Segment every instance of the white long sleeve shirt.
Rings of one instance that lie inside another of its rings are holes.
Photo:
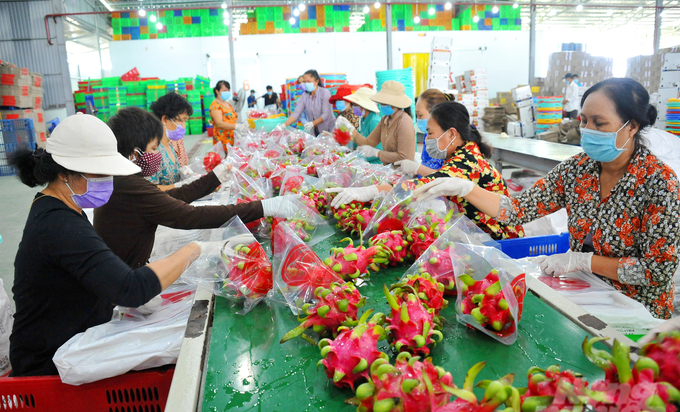
[[[579,98],[579,88],[575,81],[571,81],[568,85],[566,89],[566,97],[565,95],[566,102],[564,106],[564,111],[569,112],[580,109]]]

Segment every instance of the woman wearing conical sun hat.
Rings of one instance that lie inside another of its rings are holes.
[[[391,164],[397,161],[406,159],[413,160],[415,155],[415,131],[410,111],[411,100],[405,93],[405,88],[401,83],[394,81],[386,81],[379,92],[369,98],[379,104],[379,110],[384,116],[380,121],[377,127],[366,137],[354,129],[352,133],[355,142],[359,146],[358,150],[366,157],[377,157],[385,164]],[[382,150],[375,147],[382,143]]]

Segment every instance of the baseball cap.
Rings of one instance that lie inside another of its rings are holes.
[[[78,113],[75,115],[68,117],[57,125],[46,143],[46,152],[50,153],[57,164],[69,170],[82,173],[109,175],[129,175],[140,173],[141,169],[117,152],[117,141],[113,133],[106,123],[94,116]]]

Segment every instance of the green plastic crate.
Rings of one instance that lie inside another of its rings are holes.
[[[130,27],[139,27],[139,18],[130,18]]]

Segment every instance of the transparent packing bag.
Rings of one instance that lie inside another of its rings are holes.
[[[205,252],[185,270],[180,279],[186,283],[207,286],[216,295],[243,303],[243,309],[236,313],[245,314],[266,297],[273,284],[271,263],[265,251],[238,216],[231,218],[221,229],[206,230],[199,241],[211,242],[219,246]]]
[[[457,294],[456,312],[458,321],[480,331],[498,341],[507,345],[514,343],[517,337],[517,325],[521,318],[523,304],[527,289],[525,275],[520,267],[513,260],[494,247],[470,245],[459,243],[455,243],[449,248],[456,282]],[[518,273],[515,277],[509,273]]]
[[[292,312],[296,315],[300,315],[302,306],[306,303],[314,303],[314,291],[319,287],[329,288],[333,282],[344,283],[341,277],[326,266],[307,244],[300,239],[287,223],[283,222],[274,227],[272,235],[274,255],[273,259],[274,281],[277,291],[282,295]]]

